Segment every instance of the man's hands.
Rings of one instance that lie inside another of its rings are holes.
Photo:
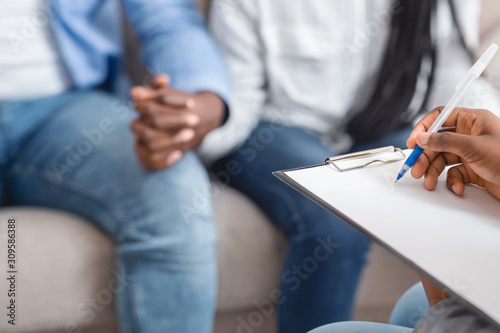
[[[132,123],[132,129],[136,136],[136,148],[141,164],[150,169],[155,170],[169,167],[176,163],[183,156],[184,152],[191,150],[200,145],[205,135],[220,125],[224,117],[225,105],[221,98],[210,92],[201,92],[194,95],[168,88],[169,80],[167,76],[157,75],[149,87],[134,87],[131,92],[135,107],[141,116]]]
[[[500,200],[500,119],[487,110],[474,110],[462,108],[456,108],[442,126],[451,128],[451,132],[435,133],[425,133],[444,108],[440,107],[433,110],[418,123],[407,141],[408,147],[413,148],[418,144],[425,150],[411,170],[412,176],[419,179],[426,174],[424,185],[428,190],[432,190],[436,187],[439,176],[447,165],[460,164],[449,169],[447,176],[447,187],[458,195],[463,195],[465,188],[464,184],[471,183],[483,187],[491,194]]]

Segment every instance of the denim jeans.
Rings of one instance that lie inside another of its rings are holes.
[[[116,268],[125,278],[125,287],[115,295],[120,332],[168,332],[209,333],[212,329],[216,302],[217,264],[216,237],[209,200],[192,200],[196,193],[206,193],[210,183],[206,171],[194,153],[188,153],[172,168],[155,172],[148,171],[139,165],[134,149],[134,139],[130,129],[130,122],[135,113],[126,104],[109,94],[97,91],[75,92],[29,101],[13,102],[0,102],[0,171],[2,175],[0,187],[3,191],[0,200],[1,205],[38,206],[64,210],[84,217],[116,241]]]
[[[278,321],[279,333],[303,333],[327,323],[350,320],[352,314],[354,297],[369,247],[369,240],[351,226],[283,183],[272,175],[274,171],[324,163],[326,158],[335,155],[316,135],[300,128],[290,127],[268,122],[261,122],[248,139],[235,153],[217,162],[213,167],[215,172],[233,171],[228,183],[251,198],[268,216],[276,226],[285,233],[288,239],[288,245],[281,280],[280,297],[269,297],[278,306]],[[354,150],[390,144],[404,147],[409,132],[408,128],[375,142],[354,146]]]
[[[316,329],[309,333],[410,333],[418,322],[429,309],[429,305],[423,288],[422,284],[418,283],[405,292],[396,305],[391,315],[390,324],[386,324],[365,322],[344,322],[327,325]]]

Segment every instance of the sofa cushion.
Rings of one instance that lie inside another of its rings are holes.
[[[0,321],[0,332],[21,332],[64,331],[66,325],[90,331],[106,328],[107,333],[116,330],[113,301],[115,284],[123,280],[113,267],[113,242],[101,232],[82,218],[63,212],[39,208],[14,207],[0,210],[0,253],[5,253],[7,234],[6,219],[15,218],[17,222],[17,284],[18,294],[16,300],[18,316],[15,329],[4,320]],[[219,236],[219,312],[231,312],[252,307],[255,300],[269,298],[270,292],[278,285],[279,273],[285,244],[283,236],[276,231],[258,209],[245,197],[232,189],[215,186],[215,215]],[[0,279],[0,304],[7,304],[7,280]],[[0,271],[7,272],[6,260],[0,260]],[[95,309],[92,309],[92,302],[96,302]]]
[[[115,279],[113,275],[113,244],[105,235],[98,231],[83,219],[67,213],[37,208],[19,208],[0,209],[0,244],[3,254],[6,241],[6,220],[13,217],[16,221],[17,246],[16,250],[17,264],[17,291],[16,300],[18,316],[16,322],[15,330],[3,320],[0,321],[0,332],[38,332],[52,330],[64,331],[66,327],[96,327],[114,325],[114,311],[108,285]],[[7,300],[5,279],[0,279],[0,302],[5,305]],[[6,261],[0,260],[0,270],[6,273]],[[94,299],[99,304],[94,311],[89,305]]]
[[[220,274],[219,302],[218,311],[231,311],[251,307],[256,300],[269,299],[273,290],[278,288],[285,247],[285,237],[274,228],[267,218],[251,201],[235,190],[230,188],[222,188],[217,185],[216,195],[214,199],[215,211],[215,216],[220,238],[219,244],[220,252],[219,260]]]

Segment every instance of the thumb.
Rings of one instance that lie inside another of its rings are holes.
[[[477,150],[476,138],[475,136],[459,134],[450,132],[436,133],[431,133],[427,132],[417,134],[417,144],[424,149],[426,149],[437,152],[448,152],[459,156],[462,158]]]

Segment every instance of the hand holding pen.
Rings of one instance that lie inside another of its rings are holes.
[[[438,116],[428,129],[428,132],[433,133],[437,133],[443,124],[455,108],[470,87],[480,76],[498,50],[498,46],[493,43],[490,46],[466,74],[462,80],[458,85],[454,94],[448,103],[442,110]],[[395,182],[399,181],[404,176],[407,171],[411,169],[424,150],[421,146],[417,145],[404,163],[399,173]]]
[[[454,130],[441,133],[428,133],[429,129],[443,110],[443,106],[433,110],[418,123],[407,141],[408,147],[412,148],[418,145],[424,149],[423,153],[414,165],[411,171],[412,176],[418,179],[425,175],[424,187],[430,191],[436,187],[439,175],[443,172],[446,166],[455,165],[448,170],[447,177],[447,187],[458,195],[463,195],[465,188],[465,184],[472,183],[484,188],[492,195],[500,200],[500,119],[492,113],[486,110],[474,110],[463,108],[456,108],[447,119],[443,125]]]

